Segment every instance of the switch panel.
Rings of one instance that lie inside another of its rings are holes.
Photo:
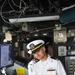
[[[66,56],[66,51],[67,53],[66,46],[59,46],[58,49],[58,56]]]

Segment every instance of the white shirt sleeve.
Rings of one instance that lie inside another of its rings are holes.
[[[35,67],[32,74],[33,75],[38,75],[38,74],[35,69]]]
[[[31,75],[32,73],[32,68],[29,64],[28,66],[28,75]]]
[[[56,69],[57,75],[61,75],[62,74],[63,75],[67,75],[65,70],[60,60],[58,60],[57,67]]]
[[[34,65],[33,60],[28,64],[28,75],[32,75]]]

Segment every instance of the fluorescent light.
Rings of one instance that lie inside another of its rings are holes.
[[[34,36],[38,36],[38,34],[34,34]]]
[[[43,33],[44,36],[48,35],[46,34],[48,33]]]
[[[55,20],[59,20],[59,15],[55,15],[51,16],[47,15],[49,16],[44,16],[36,17],[32,17],[20,18],[9,19],[9,20],[11,23],[24,22],[31,22],[42,21]]]

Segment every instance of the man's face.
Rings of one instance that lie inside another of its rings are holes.
[[[43,59],[45,54],[45,47],[43,45],[39,50],[34,53],[33,52],[33,56],[39,60]]]

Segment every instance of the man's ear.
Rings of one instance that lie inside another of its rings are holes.
[[[46,49],[43,45],[43,50],[46,51]]]

